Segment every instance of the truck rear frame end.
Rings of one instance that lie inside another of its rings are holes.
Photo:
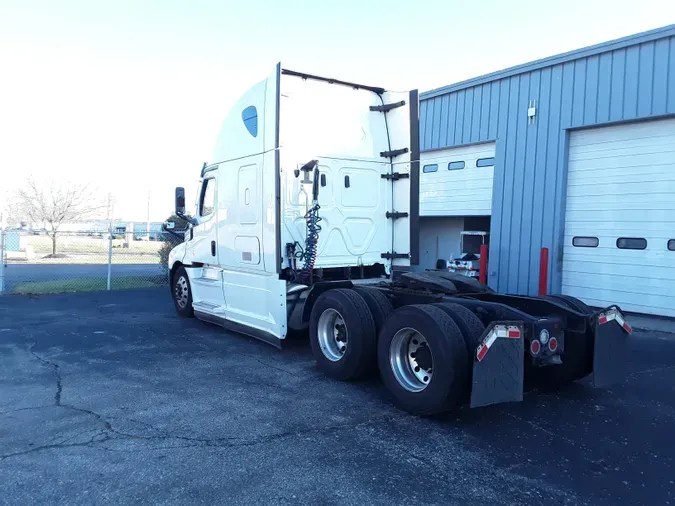
[[[364,285],[347,281],[317,284],[304,302],[303,312],[308,322],[313,351],[320,369],[332,377],[343,380],[353,379],[377,368],[395,403],[403,409],[416,414],[433,414],[467,404],[473,407],[522,400],[525,390],[536,388],[556,388],[591,375],[595,386],[602,387],[622,381],[625,375],[627,337],[632,331],[617,305],[594,311],[575,299],[564,296],[534,297],[497,294],[484,288],[480,291],[471,291],[458,275],[440,273],[421,275],[405,274],[395,282]],[[350,305],[355,299],[362,310],[360,315],[340,305]],[[323,313],[340,315],[327,325]],[[363,308],[368,308],[372,318],[364,317]],[[344,369],[339,365],[343,355],[347,357]],[[449,284],[455,284],[454,293],[448,293]],[[346,301],[339,301],[346,292],[351,292]],[[347,354],[355,346],[358,351]],[[331,347],[331,335],[335,340]],[[360,323],[348,319],[359,319]]]

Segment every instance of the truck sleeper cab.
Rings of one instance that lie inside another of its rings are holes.
[[[445,272],[408,272],[418,261],[419,132],[417,91],[402,93],[283,69],[278,64],[272,75],[249,90],[226,116],[210,163],[203,165],[194,216],[187,216],[183,188],[176,190],[176,213],[191,223],[184,242],[170,251],[168,268],[176,311],[256,337],[280,347],[290,331],[309,330],[310,344],[319,369],[334,378],[347,381],[378,370],[397,406],[416,414],[433,414],[467,402],[474,406],[520,400],[527,384],[561,385],[594,373],[596,384],[603,385],[621,379],[628,328],[618,307],[594,312],[580,301],[562,296],[543,298],[500,295],[470,278]]]

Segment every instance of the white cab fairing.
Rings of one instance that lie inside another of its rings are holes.
[[[286,294],[288,286],[283,274],[290,265],[285,251],[288,244],[305,246],[306,234],[305,214],[312,199],[312,184],[302,184],[305,173],[296,178],[294,171],[311,160],[317,159],[321,180],[318,199],[322,221],[315,268],[365,266],[383,264],[387,273],[394,266],[409,266],[409,258],[384,259],[382,255],[392,251],[408,254],[410,250],[410,222],[406,215],[396,220],[386,218],[388,212],[410,213],[410,179],[394,181],[380,177],[393,171],[409,175],[411,164],[410,151],[390,159],[380,153],[410,147],[410,107],[408,93],[399,94],[336,84],[310,77],[306,79],[284,72],[279,65],[269,77],[251,88],[230,111],[224,121],[210,164],[203,170],[191,238],[172,252],[170,267],[179,262],[185,264],[191,283],[194,309],[198,317],[217,322],[265,339],[283,339],[287,332]],[[407,104],[385,114],[370,108],[402,100]],[[212,210],[204,203],[212,191],[214,201]]]
[[[294,171],[310,160],[317,159],[322,179],[319,189],[320,223],[322,228],[318,244],[317,268],[365,266],[381,263],[390,271],[391,262],[383,259],[381,254],[390,252],[409,253],[410,228],[408,219],[388,220],[385,213],[392,211],[410,212],[409,179],[401,179],[395,184],[381,176],[392,171],[392,163],[380,152],[410,147],[410,116],[408,103],[387,113],[386,124],[384,112],[370,111],[370,107],[408,99],[408,93],[385,92],[380,95],[368,89],[357,89],[320,80],[306,79],[282,73],[280,117],[281,158],[280,171],[282,194],[281,206],[282,220],[281,245],[298,243],[304,246],[306,231],[305,214],[311,203],[311,185],[302,184],[302,175],[296,177]],[[394,171],[407,174],[410,170],[410,151],[394,158]],[[408,266],[410,260],[403,258],[394,261],[395,265]],[[290,267],[285,257],[283,267]]]

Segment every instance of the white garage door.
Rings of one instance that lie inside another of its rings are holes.
[[[675,120],[662,120],[573,132],[570,137],[562,287],[564,293],[577,297],[594,306],[604,306],[614,303],[629,311],[669,316],[675,316]]]
[[[493,179],[495,159],[495,143],[481,144],[425,153],[420,155],[420,216],[491,216]]]

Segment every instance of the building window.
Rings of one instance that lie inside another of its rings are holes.
[[[424,165],[423,170],[424,173],[436,172],[438,169],[438,165],[436,164],[431,164],[427,165]]]
[[[255,106],[249,106],[242,111],[242,119],[246,127],[249,132],[253,137],[257,137],[258,129],[258,123],[257,110]]]
[[[465,162],[463,161],[453,161],[448,164],[448,170],[460,170],[465,168]]]
[[[485,167],[494,166],[495,162],[495,158],[493,157],[489,157],[491,158],[482,158],[477,160],[476,163],[476,167]]]
[[[642,250],[646,249],[647,245],[646,239],[642,238],[619,238],[616,242],[617,248],[622,249]]]
[[[588,247],[593,248],[598,247],[599,241],[597,237],[574,236],[572,242],[573,246],[578,247]]]
[[[669,251],[675,251],[675,239],[672,239],[668,241],[667,246]]]

